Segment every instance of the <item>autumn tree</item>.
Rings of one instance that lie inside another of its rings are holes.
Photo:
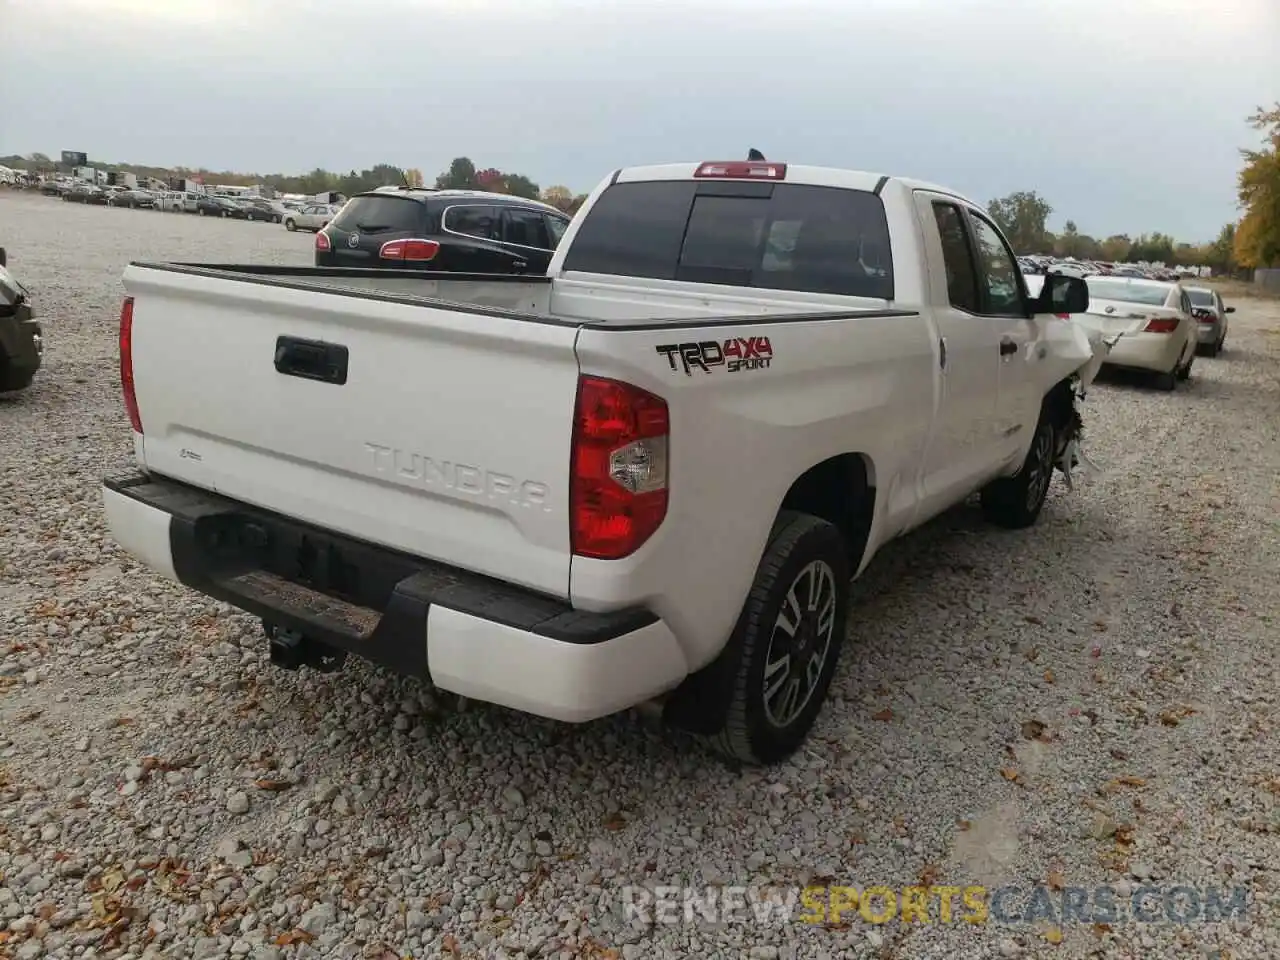
[[[1244,215],[1234,235],[1234,253],[1240,264],[1251,267],[1268,266],[1280,263],[1280,101],[1272,110],[1259,109],[1248,119],[1252,128],[1264,133],[1264,144],[1261,150],[1241,150],[1245,163],[1238,177],[1238,196]]]
[[[1205,263],[1217,271],[1233,275],[1237,267],[1235,251],[1236,224],[1228,223],[1223,226],[1218,237],[1208,248]]]
[[[1099,257],[1106,262],[1126,262],[1129,258],[1129,252],[1132,244],[1129,236],[1125,234],[1108,236],[1100,245]]]
[[[1053,208],[1034,191],[1020,191],[1003,198],[992,200],[988,206],[988,211],[1015,250],[1019,254],[1038,252],[1047,249],[1046,222]]]
[[[1174,242],[1172,237],[1156,232],[1149,235],[1143,234],[1133,241],[1129,253],[1129,260],[1144,262],[1162,262],[1168,264],[1174,263]]]
[[[435,186],[439,189],[477,189],[477,171],[474,163],[468,157],[459,157],[452,161],[448,170],[436,178]]]
[[[541,192],[538,185],[525,175],[504,173],[502,192],[515,196],[530,199],[538,199]]]
[[[408,185],[415,188],[422,188],[424,185],[424,179],[421,170],[415,168],[411,168],[405,171],[405,179]]]
[[[558,185],[545,188],[542,192],[541,200],[546,203],[562,211],[567,212],[572,204],[574,199],[571,191],[565,186]]]
[[[1091,260],[1099,257],[1101,252],[1101,244],[1093,237],[1079,233],[1076,223],[1069,219],[1065,225],[1064,232],[1053,240],[1053,248],[1056,255],[1078,259]]]

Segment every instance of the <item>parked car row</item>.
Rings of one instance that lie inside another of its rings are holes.
[[[310,203],[254,197],[232,197],[181,191],[156,191],[123,187],[103,187],[85,182],[49,181],[40,188],[45,195],[59,197],[64,201],[94,205],[188,213],[199,215],[283,224],[287,230],[321,230],[339,209],[341,205]]]
[[[1017,259],[1024,274],[1037,275],[1056,273],[1083,278],[1094,276],[1117,276],[1148,279],[1170,282],[1188,278],[1199,278],[1203,268],[1178,268],[1152,264],[1141,264],[1059,258],[1040,255],[1024,255]]]
[[[1089,292],[1089,308],[1074,319],[1090,332],[1115,341],[1106,360],[1107,366],[1140,371],[1154,375],[1156,386],[1171,392],[1180,383],[1189,379],[1197,352],[1214,358],[1222,353],[1228,332],[1228,316],[1236,309],[1225,304],[1219,292],[1209,287],[1186,284],[1180,278],[1162,279],[1113,273],[1109,275],[1098,273],[1084,278]],[[1024,273],[1024,281],[1034,297],[1042,287],[1046,277],[1056,272],[1051,270],[1046,273]]]

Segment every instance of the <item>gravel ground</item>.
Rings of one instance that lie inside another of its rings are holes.
[[[422,686],[356,663],[335,676],[273,670],[255,621],[148,574],[109,542],[100,509],[99,477],[129,465],[131,449],[114,366],[121,271],[129,259],[309,263],[312,238],[274,226],[75,206],[39,197],[0,194],[0,237],[46,324],[47,362],[30,392],[0,401],[0,956],[31,957],[772,957],[937,958],[1030,957],[1235,958],[1280,956],[1275,888],[1280,859],[1280,744],[1275,740],[1280,497],[1280,301],[1240,299],[1224,356],[1197,360],[1193,381],[1171,396],[1118,378],[1099,385],[1085,404],[1091,455],[1101,468],[1069,494],[1057,483],[1039,527],[1016,535],[986,527],[971,506],[956,510],[884,552],[859,584],[842,671],[809,749],[778,770],[737,772],[628,716],[572,728],[478,705],[449,712]],[[1224,923],[866,924],[646,923],[621,913],[624,885],[795,884],[822,878],[859,886],[1010,884],[1247,886],[1247,914]]]

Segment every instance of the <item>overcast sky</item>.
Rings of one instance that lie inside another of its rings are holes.
[[[1018,189],[1035,189],[1051,203],[1055,230],[1068,218],[1091,235],[1159,230],[1185,240],[1208,240],[1234,218],[1238,148],[1258,142],[1244,119],[1256,106],[1280,100],[1280,0],[709,0],[354,0],[0,0],[0,154],[81,150],[100,160],[269,172],[362,168],[381,162],[420,168],[429,179],[458,154],[582,193],[617,166],[669,161],[739,158],[753,145],[774,159],[912,176],[946,184],[983,203]]]

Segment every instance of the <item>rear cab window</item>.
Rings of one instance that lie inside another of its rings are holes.
[[[390,232],[414,233],[421,232],[425,216],[425,209],[420,201],[391,195],[355,196],[343,207],[331,224],[333,228],[344,231],[371,234]]]
[[[589,210],[565,256],[564,270],[601,274],[886,299],[894,299],[894,279],[887,220],[881,199],[870,192],[802,184],[681,180],[613,184]]]

